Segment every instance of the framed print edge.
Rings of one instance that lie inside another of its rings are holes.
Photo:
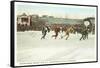
[[[14,64],[14,56],[15,58],[14,53],[14,45],[15,47],[14,43],[15,45],[14,41],[15,43],[14,38],[15,40],[14,35],[14,1],[10,1],[10,13],[11,15],[10,14],[11,18],[10,22],[11,20],[10,27],[10,45],[11,43],[10,48],[10,66],[12,67],[16,66]]]
[[[11,44],[10,49],[11,47],[10,52],[10,66],[13,67],[24,67],[37,66],[43,66],[52,65],[56,65],[69,64],[76,64],[85,63],[89,63],[98,62],[98,6],[96,5],[88,5],[74,4],[69,4],[59,3],[55,3],[41,2],[27,1],[12,1],[10,2],[11,8],[10,12],[11,11],[10,15],[11,13],[11,26],[10,30],[11,28],[10,35],[11,38],[10,41]],[[96,7],[96,41],[95,39],[96,43],[96,61],[92,61],[80,62],[76,62],[62,63],[57,63],[51,64],[53,63],[49,64],[44,64],[30,65],[26,65],[18,66],[14,64],[16,64],[15,59],[15,44],[16,46],[15,41],[16,37],[15,39],[15,32],[16,34],[15,29],[15,23],[16,25],[15,18],[15,2],[19,2],[28,3],[33,3],[46,4],[53,4],[57,5],[55,4],[62,5],[71,5],[75,6],[73,5],[78,6],[85,6],[89,7],[87,6],[92,7]]]

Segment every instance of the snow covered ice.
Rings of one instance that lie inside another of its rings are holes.
[[[69,40],[65,40],[65,38],[61,39],[59,34],[57,39],[52,38],[51,36],[54,35],[54,32],[52,31],[46,35],[45,39],[42,39],[41,41],[42,33],[41,31],[26,31],[24,32],[17,32],[17,40],[16,51],[17,59],[16,57],[17,61],[16,59],[17,64],[22,65],[20,64],[25,65],[29,65],[46,64],[63,63],[81,62],[92,61],[96,61],[96,54],[95,35],[89,34],[89,38],[85,40],[81,40],[81,41],[79,40],[81,36],[80,34],[70,34],[69,38],[67,39]]]

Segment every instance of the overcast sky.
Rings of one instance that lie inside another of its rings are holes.
[[[46,15],[57,17],[70,18],[78,19],[82,19],[86,17],[94,17],[96,13],[96,8],[94,7],[80,6],[66,5],[59,5],[55,4],[57,5],[53,4],[47,4],[33,3],[28,3],[16,2],[15,4],[15,8],[17,15],[19,15],[23,13],[30,14],[38,14],[39,16]]]

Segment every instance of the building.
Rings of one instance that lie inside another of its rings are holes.
[[[30,24],[30,16],[29,16],[24,13],[22,15],[18,15],[17,18],[17,24],[21,25],[25,25],[30,26],[31,22]]]
[[[44,24],[45,26],[45,21],[43,19],[39,19],[41,18],[37,15],[36,14],[32,15],[26,15],[26,13],[24,13],[20,15],[17,15],[17,30],[19,31],[32,30],[41,30],[43,26]]]

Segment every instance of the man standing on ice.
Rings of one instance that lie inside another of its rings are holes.
[[[45,37],[48,31],[49,32],[50,32],[50,28],[49,27],[45,25],[44,27],[43,25],[42,32],[43,37],[42,35],[41,39],[45,39]]]
[[[84,41],[87,37],[88,40],[88,28],[83,28],[83,30],[81,32],[82,36],[81,36],[80,40],[83,39]]]

